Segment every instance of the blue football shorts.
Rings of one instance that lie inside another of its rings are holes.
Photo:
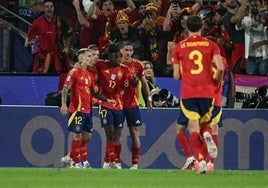
[[[85,113],[79,112],[69,113],[68,126],[68,130],[71,132],[78,133],[76,134],[82,133],[82,131],[90,132],[91,133],[93,129],[92,114],[93,113]]]
[[[107,107],[100,106],[99,109],[99,114],[101,122],[101,125],[102,127],[107,126],[114,126],[115,129],[121,128],[123,127],[124,119],[124,114],[123,110],[114,110],[106,108]]]
[[[124,109],[124,113],[126,120],[128,128],[129,127],[135,127],[140,126],[142,125],[140,111],[139,107],[138,106],[133,108],[128,109]]]

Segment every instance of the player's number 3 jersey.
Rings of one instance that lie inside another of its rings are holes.
[[[190,37],[178,43],[174,48],[172,56],[173,58],[173,64],[180,64],[181,76],[182,83],[181,86],[181,92],[180,96],[182,99],[189,98],[210,98],[214,95],[215,89],[215,84],[213,79],[212,66],[212,60],[214,55],[220,54],[219,48],[215,43],[200,36],[196,35]]]

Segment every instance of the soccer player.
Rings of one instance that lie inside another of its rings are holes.
[[[182,168],[182,170],[189,169],[199,170],[198,169],[198,163],[196,163],[196,160],[192,151],[191,146],[189,142],[189,140],[185,132],[187,127],[188,121],[187,117],[181,112],[179,113],[181,113],[177,121],[176,127],[175,128],[178,142],[180,145],[186,156],[187,157],[186,162]],[[216,88],[214,100],[214,108],[212,112],[211,121],[210,125],[212,130],[212,138],[217,147],[218,147],[218,127],[222,127],[222,120],[221,122],[222,114],[222,95],[223,85],[222,83],[217,87]],[[208,171],[212,171],[214,170],[214,166],[215,158],[213,158],[206,152],[207,169]],[[226,59],[222,56],[222,60],[225,68],[227,65]],[[200,131],[202,136],[202,134],[203,128]],[[214,67],[212,70],[213,70],[214,73]]]
[[[120,157],[121,147],[121,141],[120,139],[124,121],[123,102],[122,104],[121,92],[124,88],[124,84],[132,84],[133,86],[138,85],[138,79],[133,75],[131,73],[127,66],[120,64],[120,54],[118,46],[114,42],[108,45],[108,60],[99,60],[96,65],[96,68],[98,72],[98,85],[101,93],[106,96],[115,100],[117,104],[113,105],[106,102],[101,102],[99,107],[99,111],[101,122],[101,124],[105,131],[106,139],[106,144],[104,160],[103,167],[105,169],[112,168],[121,169]]]
[[[93,77],[95,85],[94,87],[96,91],[98,91],[98,87],[96,83],[97,81],[97,72],[95,66],[99,58],[99,50],[97,45],[94,44],[90,45],[89,44],[88,48],[91,53],[91,58],[92,56],[89,66],[87,66],[87,70]],[[64,167],[72,167],[73,162],[74,164],[73,160],[70,155],[70,151],[67,155],[61,158],[61,163],[62,163]],[[97,104],[98,100],[97,99],[93,97],[92,101],[92,105],[93,105]],[[81,65],[78,61],[74,66],[74,68],[81,68]],[[66,79],[65,77],[64,81]]]
[[[78,60],[80,64],[80,67],[73,69],[69,72],[62,90],[62,104],[60,109],[61,115],[67,115],[68,111],[67,103],[67,96],[70,89],[71,92],[69,109],[68,130],[73,133],[70,155],[74,163],[74,168],[90,168],[88,160],[88,155],[87,142],[91,140],[91,135],[93,127],[92,122],[92,96],[93,96],[112,105],[116,102],[112,99],[108,99],[99,93],[94,89],[94,79],[91,74],[86,70],[92,60],[92,54],[88,48],[84,48],[79,50],[78,55]]]
[[[186,23],[189,35],[186,39],[178,43],[174,48],[172,53],[173,69],[173,76],[175,80],[181,79],[181,90],[180,97],[181,99],[180,104],[183,114],[189,119],[188,124],[188,128],[190,132],[190,141],[195,157],[199,163],[199,168],[198,173],[206,173],[206,166],[205,155],[203,150],[204,146],[200,134],[200,128],[202,124],[204,127],[204,131],[202,136],[204,139],[209,153],[214,159],[217,155],[217,148],[211,136],[211,128],[205,124],[210,122],[213,105],[213,100],[216,86],[222,82],[224,68],[218,46],[213,42],[205,38],[201,37],[202,20],[197,16],[189,16]],[[213,79],[212,72],[212,61],[216,64],[216,70],[215,79]]]
[[[212,120],[210,124],[212,131],[212,138],[217,147],[218,147],[219,143],[218,139],[218,135],[219,127],[222,127],[222,98],[223,82],[217,87],[216,88],[215,95],[214,100],[215,98],[214,104],[214,108],[212,112]],[[214,169],[215,158],[211,157],[208,153],[207,155],[207,170],[209,171],[213,171]],[[225,71],[223,78],[225,78],[227,63],[226,59],[223,57],[222,56],[222,61],[225,68],[224,67]],[[203,131],[201,128],[201,132]],[[214,68],[213,69],[214,71]]]
[[[129,84],[125,84],[122,97],[123,101],[123,107],[125,116],[129,130],[130,135],[132,140],[132,148],[131,146],[132,154],[132,165],[129,169],[138,169],[138,165],[140,153],[140,147],[141,145],[139,137],[138,127],[142,125],[140,112],[139,107],[139,94],[138,87],[134,87]],[[145,76],[142,63],[141,61],[132,57],[134,51],[133,44],[129,41],[124,41],[121,46],[120,52],[121,54],[121,58],[120,62],[125,65],[129,68],[132,74],[139,78],[142,84],[142,88],[144,92],[147,97],[147,108],[149,112],[152,110],[152,98],[148,95],[150,95],[150,91]],[[115,148],[120,147],[121,149],[121,145],[116,145]]]

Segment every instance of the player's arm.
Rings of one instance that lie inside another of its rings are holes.
[[[177,50],[176,46],[173,46],[171,50],[170,48],[171,52],[171,62],[173,65],[173,77],[175,80],[179,80],[181,79],[181,75],[180,64],[181,63],[179,58],[177,58]]]
[[[96,98],[102,101],[104,101],[110,103],[111,105],[115,105],[116,104],[115,100],[111,99],[108,99],[108,98],[104,96],[93,88],[91,90],[92,95]]]
[[[139,83],[139,79],[136,75],[132,75],[130,79],[130,82],[133,87],[137,87]]]
[[[173,64],[173,76],[175,80],[177,80],[181,79],[180,66],[179,64]]]
[[[213,57],[213,61],[214,61],[216,66],[215,81],[216,85],[218,85],[222,82],[224,73],[224,65],[222,61],[222,58],[220,54],[215,55]]]
[[[66,84],[65,83],[61,92],[61,108],[60,110],[62,115],[66,115],[68,113],[67,100],[68,93],[71,88],[71,86]]]

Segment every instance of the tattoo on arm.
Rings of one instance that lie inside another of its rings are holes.
[[[61,95],[61,100],[62,104],[67,104],[67,98],[68,92],[71,88],[71,86],[65,85],[64,85]]]

